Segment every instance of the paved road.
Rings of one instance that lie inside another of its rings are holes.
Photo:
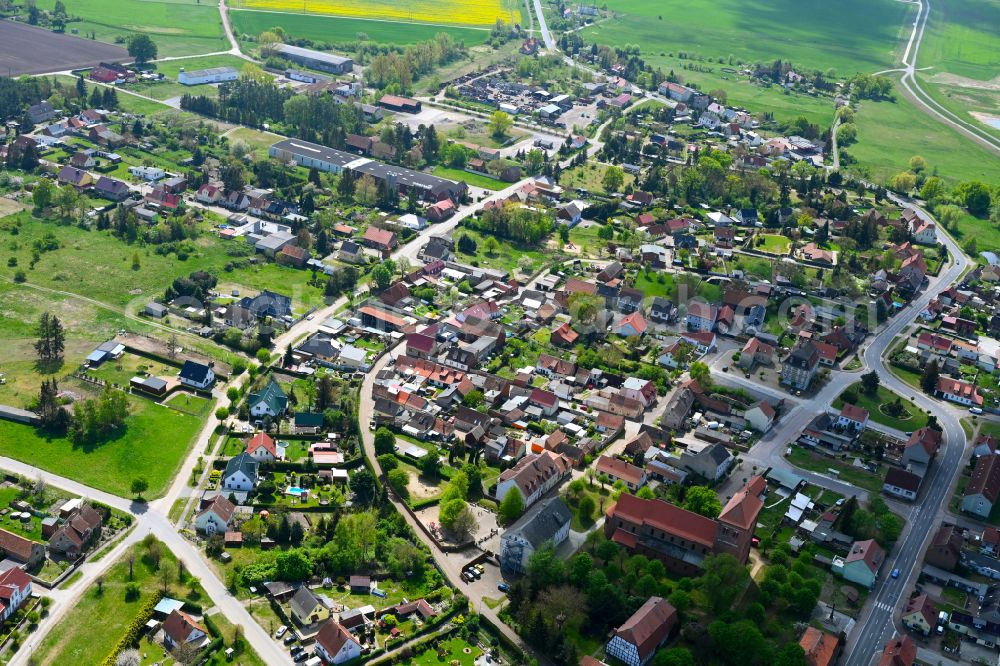
[[[556,46],[555,42],[548,28],[540,0],[533,0],[534,7],[537,17],[544,44],[547,50],[554,50]]]
[[[929,289],[885,328],[865,350],[863,358],[865,366],[876,369],[884,386],[913,399],[918,406],[936,414],[944,433],[944,444],[925,481],[921,499],[909,515],[907,527],[883,568],[882,577],[848,640],[846,666],[867,666],[881,650],[887,640],[896,633],[894,614],[919,574],[919,561],[941,515],[946,510],[951,488],[960,470],[966,437],[958,419],[965,413],[949,405],[930,398],[897,378],[886,369],[883,357],[893,339],[912,323],[915,316],[939,291],[956,281],[970,263],[955,241],[945,234],[939,225],[939,238],[947,247],[954,260],[935,282],[937,289]],[[899,579],[888,578],[888,572],[897,567],[904,573]]]
[[[910,99],[924,112],[963,134],[994,153],[1000,154],[1000,140],[978,126],[966,120],[940,104],[923,90],[915,74],[919,50],[931,10],[930,0],[919,0],[918,5],[918,13],[913,25],[912,31],[902,58],[905,67],[900,82]]]

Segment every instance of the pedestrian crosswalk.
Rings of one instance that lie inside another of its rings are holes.
[[[876,602],[874,605],[875,609],[885,611],[892,611],[893,607],[889,604],[884,602]]]

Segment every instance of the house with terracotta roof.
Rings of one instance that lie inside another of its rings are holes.
[[[846,557],[837,557],[833,560],[832,571],[847,580],[871,589],[877,578],[879,570],[885,559],[886,554],[883,548],[873,539],[861,541],[855,541]]]
[[[179,646],[193,643],[198,645],[207,638],[207,630],[190,615],[182,611],[174,609],[163,623],[164,645],[169,652]]]
[[[614,333],[622,337],[631,337],[642,336],[646,332],[647,326],[647,322],[641,313],[637,311],[629,314],[623,317],[614,328]]]
[[[832,367],[836,364],[839,350],[836,346],[822,341],[815,340],[811,342],[819,354],[819,364],[829,367]]]
[[[842,407],[835,424],[839,427],[852,429],[856,431],[864,430],[867,425],[869,418],[869,411],[850,403],[845,403]]]
[[[693,301],[688,304],[687,309],[686,324],[689,331],[704,331],[709,332],[715,329],[718,313],[718,306],[701,301]]]
[[[621,394],[627,398],[635,400],[639,402],[645,407],[655,404],[657,397],[657,390],[656,386],[651,380],[634,377],[627,377],[621,388]]]
[[[30,570],[41,564],[45,557],[45,548],[40,544],[3,529],[0,529],[0,554],[5,559],[9,559],[19,564],[22,568]]]
[[[569,347],[574,345],[579,336],[577,332],[571,328],[569,322],[565,322],[550,332],[550,342],[556,346]]]
[[[373,225],[369,225],[366,229],[365,233],[362,238],[363,243],[367,246],[380,251],[384,258],[396,248],[398,244],[396,236],[394,232],[378,228]]]
[[[512,467],[502,472],[499,476],[496,491],[496,499],[498,503],[515,487],[520,491],[526,508],[542,497],[546,493],[565,479],[569,473],[572,466],[569,460],[561,454],[545,450],[540,453],[526,455]]]
[[[79,557],[100,535],[103,524],[103,516],[89,504],[84,504],[67,517],[64,523],[50,535],[48,544],[51,552],[61,553],[71,558]]]
[[[717,338],[715,333],[711,331],[700,330],[694,331],[681,331],[680,338],[684,341],[692,345],[699,354],[704,354],[713,351],[716,347]]]
[[[658,499],[643,499],[625,492],[605,513],[604,534],[633,554],[640,554],[660,560],[668,570],[680,575],[696,575],[700,573],[703,561],[708,555],[721,552],[730,553],[742,563],[746,562],[756,522],[763,505],[760,477],[755,477],[726,504],[718,519],[712,519]]]
[[[18,567],[13,567],[0,574],[0,622],[6,621],[10,617],[32,596],[32,580],[26,572]]]
[[[988,518],[997,499],[1000,494],[1000,455],[993,454],[979,457],[976,461],[971,478],[966,487],[961,506],[963,512],[970,513],[984,519]]]
[[[978,388],[973,384],[966,382],[957,380],[942,376],[938,380],[935,392],[935,396],[963,405],[981,407],[983,403],[983,398],[978,392]]]
[[[316,654],[329,664],[339,664],[361,657],[361,646],[349,630],[339,623],[331,619],[323,624],[316,636]]]
[[[800,254],[803,259],[816,263],[830,265],[834,265],[836,256],[835,252],[822,249],[815,243],[809,243],[800,250]]]
[[[199,533],[209,535],[226,532],[232,521],[236,506],[221,494],[208,501],[203,501],[201,509],[194,519],[196,529]]]
[[[644,470],[623,460],[606,455],[602,455],[597,461],[596,470],[599,475],[603,474],[609,478],[612,483],[621,480],[629,490],[635,491],[646,484],[646,475]]]
[[[906,635],[899,635],[889,639],[885,646],[881,657],[877,666],[912,666],[916,663],[917,657],[917,649],[916,645],[910,637]]]
[[[980,540],[980,551],[989,555],[995,555],[1000,554],[1000,530],[994,527],[986,527],[983,531]]]
[[[245,450],[248,455],[261,462],[271,462],[283,458],[283,451],[284,447],[279,447],[275,440],[266,433],[262,432],[256,434],[248,440]]]
[[[901,460],[904,465],[914,464],[927,465],[935,457],[942,440],[942,431],[926,426],[913,432],[904,445],[904,450]]]
[[[775,350],[773,346],[762,341],[756,337],[752,337],[741,350],[738,365],[746,371],[751,373],[757,365],[773,366],[774,361],[774,356]]]
[[[799,639],[799,645],[804,650],[807,666],[833,666],[836,662],[840,648],[840,637],[809,625]]]
[[[665,599],[653,596],[649,598],[632,616],[616,629],[606,647],[607,654],[630,666],[643,666],[651,660],[658,648],[664,644],[679,622],[677,610]]]
[[[746,411],[743,416],[749,425],[758,432],[765,433],[769,431],[773,425],[776,416],[776,412],[773,406],[765,400],[761,400]]]

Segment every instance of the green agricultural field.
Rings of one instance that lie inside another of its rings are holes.
[[[217,3],[200,3],[196,0],[73,0],[66,4],[69,15],[83,20],[68,23],[67,30],[76,29],[81,37],[94,32],[97,40],[112,43],[133,33],[146,33],[157,43],[159,57],[203,54],[227,50],[229,46],[225,38]],[[39,9],[52,10],[56,0],[38,0]]]
[[[80,664],[100,664],[109,653],[148,600],[162,587],[158,572],[151,561],[144,546],[138,546],[140,556],[135,559],[133,580],[129,581],[129,564],[124,559],[114,564],[104,577],[103,588],[99,593],[96,586],[88,589],[33,652],[33,659],[37,664],[48,665],[75,663]],[[203,603],[207,602],[207,595],[198,583],[178,584],[176,556],[159,543],[161,553],[160,566],[172,567],[173,577],[168,583],[168,597]],[[137,583],[140,593],[138,599],[126,600],[124,591],[130,582]]]
[[[610,0],[606,6],[621,17],[599,23],[583,31],[583,39],[613,45],[635,44],[640,47],[643,56],[653,59],[659,54],[680,51],[716,59],[733,57],[735,61],[768,63],[780,58],[800,67],[824,70],[832,68],[845,77],[860,71],[873,71],[893,65],[905,19],[913,11],[912,7],[890,0],[849,0],[836,4],[812,2],[807,7],[795,0],[782,0],[741,2],[737,0]]]
[[[89,486],[123,496],[129,496],[131,481],[143,475],[149,482],[149,498],[162,495],[203,422],[200,418],[185,414],[141,398],[130,398],[131,411],[125,430],[116,437],[98,444],[78,445],[63,437],[48,437],[31,427],[7,421],[0,421],[0,455],[10,457],[60,475],[69,476]],[[60,388],[75,390],[75,386],[63,381]]]
[[[229,140],[231,144],[237,141],[242,141],[250,145],[258,157],[263,157],[267,155],[268,148],[273,144],[283,138],[279,135],[268,132],[243,127],[239,127],[223,135]]]
[[[367,36],[367,42],[386,43],[396,46],[405,46],[433,39],[436,34],[444,32],[469,45],[484,43],[489,36],[489,30],[470,28],[437,26],[424,24],[300,14],[253,11],[230,9],[230,16],[235,34],[254,36],[273,27],[282,27],[293,39],[309,39],[319,43],[328,43],[332,45],[345,45],[358,41],[359,34]]]
[[[995,155],[922,112],[903,98],[897,87],[897,102],[862,102],[858,107],[856,122],[858,133],[857,143],[847,148],[848,155],[871,171],[871,177],[876,180],[886,180],[896,173],[907,170],[910,157],[920,155],[926,159],[930,168],[952,185],[960,181],[977,179],[990,183],[1000,182],[1000,162]]]

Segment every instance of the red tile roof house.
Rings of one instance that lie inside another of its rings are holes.
[[[42,545],[8,531],[0,528],[0,551],[4,557],[16,561],[25,569],[33,569],[42,563],[45,557],[45,549]]]
[[[32,580],[20,567],[13,567],[0,574],[0,622],[7,620],[32,595]]]
[[[558,411],[559,401],[558,396],[554,393],[537,388],[532,390],[529,396],[529,403],[538,406],[545,415],[552,416]]]
[[[606,648],[607,654],[631,666],[643,666],[650,661],[659,647],[663,645],[678,623],[678,615],[676,609],[667,601],[659,597],[650,597],[628,620],[616,629]]]
[[[844,579],[871,589],[877,578],[878,572],[886,556],[885,551],[872,539],[854,542],[848,555],[843,558],[838,557],[834,559],[832,569],[835,574],[841,575]]]
[[[833,666],[838,655],[840,644],[840,637],[810,626],[805,630],[798,643],[805,653],[806,663],[810,666]]]
[[[889,639],[885,647],[877,666],[912,666],[916,663],[917,657],[917,649],[916,645],[910,637],[906,635],[900,635]]]
[[[983,403],[983,397],[979,394],[976,386],[963,381],[955,380],[945,377],[939,377],[934,395],[956,403],[968,406],[974,406],[981,407]]]
[[[397,247],[397,239],[395,233],[370,225],[366,229],[363,239],[364,244],[381,251],[384,257]]]
[[[679,575],[696,575],[701,572],[701,563],[707,555],[726,552],[733,555],[741,564],[747,561],[757,518],[764,504],[760,497],[767,484],[759,477],[755,477],[729,500],[717,520],[710,519],[659,499],[645,500],[630,494],[622,494],[617,503],[607,509],[604,530],[607,537],[623,546],[632,554],[636,553],[661,560],[668,570]]]
[[[50,551],[62,553],[72,558],[78,557],[85,549],[88,544],[99,536],[103,522],[102,515],[89,505],[83,505],[80,510],[67,519],[66,523],[52,534],[48,541]]]
[[[954,571],[960,560],[964,540],[962,530],[955,526],[942,524],[929,545],[925,554],[925,562],[947,571]]]
[[[543,453],[527,455],[510,468],[501,473],[496,490],[496,500],[501,501],[516,486],[521,493],[527,508],[564,479],[571,471],[571,463],[564,455],[544,450]]]
[[[181,611],[174,609],[164,622],[163,626],[164,636],[164,645],[169,651],[178,646],[201,641],[207,637],[207,630],[189,615]]]
[[[634,377],[628,377],[622,385],[621,390],[621,395],[642,403],[644,407],[648,407],[657,401],[657,392],[656,385],[650,380],[642,379]]]
[[[905,444],[902,459],[903,464],[907,465],[913,463],[925,465],[930,463],[931,459],[935,456],[942,441],[942,432],[926,426],[913,432]]]
[[[623,481],[628,489],[633,491],[637,490],[646,484],[646,475],[644,470],[629,463],[622,460],[605,455],[602,455],[597,462],[596,469],[597,473],[605,475],[610,478],[612,483],[618,480]]]
[[[427,218],[433,222],[440,222],[445,220],[454,215],[456,211],[456,207],[454,203],[451,199],[445,199],[428,207],[426,214]]]
[[[261,432],[256,434],[248,440],[245,451],[256,460],[270,462],[279,459],[279,454],[278,447],[274,439],[265,433]]]
[[[616,334],[623,337],[629,337],[642,336],[646,332],[647,326],[645,319],[640,312],[633,312],[620,320],[615,329]]]
[[[550,341],[553,345],[568,347],[574,345],[579,335],[578,333],[571,328],[567,321],[551,332]]]
[[[844,428],[848,428],[857,431],[863,430],[867,425],[869,418],[869,411],[850,403],[845,403],[842,408],[835,425]]]
[[[966,487],[960,510],[987,519],[1000,494],[1000,456],[994,454],[978,457],[970,481]]]
[[[361,646],[351,633],[339,623],[329,619],[321,627],[316,636],[316,652],[326,663],[339,664],[361,657]]]
[[[748,371],[752,371],[757,364],[771,366],[774,362],[774,355],[775,351],[774,347],[753,336],[746,344],[741,351],[740,359],[738,363],[741,367]]]
[[[953,344],[952,340],[943,336],[925,332],[919,335],[917,342],[917,348],[925,350],[930,350],[937,354],[944,355],[948,355],[951,351]]]

